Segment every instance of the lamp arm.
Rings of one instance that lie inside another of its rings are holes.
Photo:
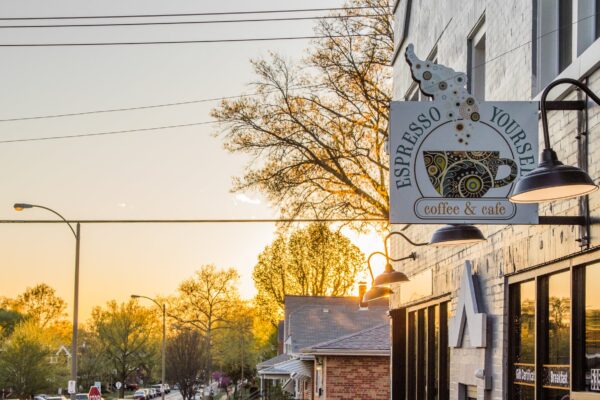
[[[367,262],[368,268],[373,282],[375,280],[371,265],[371,258],[376,255],[380,255],[386,258],[386,262],[387,261],[397,262],[409,259],[413,259],[413,261],[416,257],[416,253],[412,252],[407,256],[396,259],[392,258],[388,256],[382,252],[378,251],[375,251],[368,256]]]
[[[593,93],[589,88],[581,82],[577,80],[569,78],[565,78],[552,81],[544,90],[541,97],[541,103],[540,107],[541,111],[541,116],[543,129],[545,150],[551,149],[550,139],[548,125],[546,100],[549,93],[551,89],[561,84],[569,84],[573,85],[577,87],[586,93],[596,104],[600,105],[600,97]]]
[[[54,210],[50,208],[44,206],[38,205],[31,205],[32,207],[39,208],[46,210],[56,215],[63,221],[67,224],[75,237],[77,240],[77,234],[71,225],[61,214]]]
[[[163,305],[159,304],[155,299],[145,296],[141,295],[135,295],[135,298],[143,298],[151,301],[161,309],[163,309]]]

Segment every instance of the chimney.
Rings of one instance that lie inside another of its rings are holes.
[[[367,283],[363,281],[359,282],[358,285],[359,306],[360,309],[368,309],[368,304],[367,302],[363,302],[363,298],[367,290]]]

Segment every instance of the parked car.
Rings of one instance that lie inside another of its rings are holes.
[[[146,398],[146,400],[154,398],[153,397],[150,389],[146,388],[142,389],[144,390]]]
[[[159,396],[163,393],[162,392],[163,388],[161,384],[155,384],[151,386],[151,389],[155,390]]]
[[[77,400],[89,400],[88,394],[86,393],[78,393],[75,395],[76,399]]]
[[[133,395],[133,398],[137,400],[148,400],[147,396],[146,391],[145,389],[137,389]]]
[[[170,384],[165,383],[163,386],[164,389],[167,394],[170,393],[171,389],[169,385]]]

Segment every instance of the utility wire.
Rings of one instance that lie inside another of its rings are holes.
[[[375,7],[367,6],[357,6],[353,7],[314,8],[304,9],[291,9],[269,10],[236,11],[226,12],[214,12],[192,13],[157,14],[136,14],[124,15],[72,16],[29,17],[1,17],[0,21],[33,20],[60,20],[83,19],[105,19],[128,18],[150,18],[173,17],[208,16],[238,15],[259,14],[297,13],[306,12],[326,12],[335,11],[356,10],[375,9]]]
[[[296,17],[274,18],[241,19],[225,20],[186,21],[151,22],[108,23],[78,24],[58,24],[36,25],[0,25],[0,29],[43,28],[70,28],[74,27],[78,28],[89,27],[120,27],[141,26],[164,25],[176,25],[199,24],[214,24],[237,23],[264,22],[294,21],[307,20],[319,20],[347,18],[360,18],[379,17],[375,14],[362,14],[360,15],[336,16],[316,16]]]
[[[148,131],[163,129],[168,129],[188,126],[209,124],[219,122],[217,121],[205,121],[207,122],[194,123],[190,124],[174,125],[163,127],[145,128],[129,130],[104,132],[87,134],[82,134],[58,136],[35,138],[17,139],[0,141],[0,144],[6,143],[49,140],[77,138],[92,136],[113,135],[113,134],[128,133]],[[533,42],[533,40],[529,40],[490,59],[473,67],[474,68],[479,68],[504,56],[513,51]],[[565,26],[568,26],[568,24],[534,38],[538,40],[545,36],[557,31]],[[579,22],[596,16],[596,13],[573,22],[571,25],[577,24]],[[112,110],[104,110],[106,111],[88,112],[86,113],[109,112]],[[29,117],[25,119],[45,118],[41,116],[39,117]],[[144,108],[151,108],[154,106],[141,107]],[[74,115],[78,115],[81,113],[74,113]],[[449,80],[453,79],[455,77],[451,77]],[[0,120],[1,122],[7,120]]]
[[[203,122],[197,122],[184,124],[172,125],[157,127],[142,128],[126,130],[110,131],[91,133],[85,133],[69,135],[33,138],[15,139],[1,140],[0,144],[5,143],[30,142],[52,140],[69,139],[87,137],[92,137],[112,135],[120,134],[133,133],[161,130],[178,128],[211,124],[218,122],[219,121],[205,121]]]
[[[329,219],[313,218],[277,218],[275,219],[113,219],[97,220],[69,220],[65,221],[59,220],[0,220],[0,224],[46,224],[63,223],[102,224],[119,224],[121,223],[132,224],[188,223],[282,223],[289,223],[340,222],[388,222],[388,220],[383,218],[363,218],[359,219],[345,218],[333,218]]]
[[[150,109],[176,106],[193,104],[225,100],[241,98],[258,96],[260,93],[252,93],[248,94],[203,99],[201,99],[151,105],[130,107],[88,111],[68,113],[59,114],[39,115],[35,116],[0,119],[0,122],[8,122],[32,120],[57,118],[106,113]],[[290,90],[307,89],[322,87],[322,85],[308,85],[306,86],[298,86],[289,88]],[[278,92],[278,90],[264,92],[265,94]]]
[[[68,43],[48,43],[0,44],[0,47],[64,47],[87,46],[99,46],[150,45],[177,44],[198,44],[221,43],[248,42],[273,41],[296,40],[324,39],[329,38],[365,37],[375,37],[378,35],[372,35],[354,34],[352,35],[340,35],[318,36],[275,37],[255,38],[214,39],[202,40],[187,40],[165,41],[126,42],[90,42]]]

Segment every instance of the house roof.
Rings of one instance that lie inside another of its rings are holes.
[[[360,309],[358,297],[298,296],[285,296],[285,330],[284,334],[286,341],[291,335],[292,353],[297,353],[302,349],[313,345],[331,340],[388,322],[387,312],[389,304],[387,299],[370,302],[368,309]]]
[[[259,370],[270,367],[274,366],[274,365],[288,360],[292,358],[292,356],[288,354],[281,354],[257,364],[257,369]]]
[[[312,375],[312,368],[311,370],[312,361],[306,361],[298,359],[291,359],[278,363],[271,367],[263,369],[258,371],[258,374],[266,378],[270,377],[272,378],[279,379],[283,376],[295,379],[300,378],[310,378]]]
[[[313,345],[307,348],[301,349],[301,353],[319,355],[374,355],[389,356],[390,352],[390,329],[389,322],[388,322],[331,340]]]

